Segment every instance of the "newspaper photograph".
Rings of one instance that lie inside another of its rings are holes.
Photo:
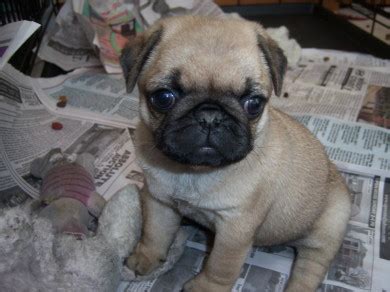
[[[390,87],[386,87],[377,85],[369,85],[363,101],[363,104],[358,116],[358,120],[362,122],[366,122],[372,124],[389,129],[390,129]]]
[[[263,268],[253,265],[244,264],[241,274],[235,286],[231,291],[237,291],[254,292],[258,291],[259,287],[263,287],[265,291],[274,291],[281,292],[283,291],[288,279],[288,275],[281,273],[268,269]]]
[[[375,240],[376,246],[375,250],[374,275],[373,281],[374,285],[372,291],[390,291],[390,281],[388,276],[390,268],[390,198],[390,177],[383,177],[381,180],[379,197],[378,199],[379,203],[377,212],[378,212],[376,223],[376,229]]]
[[[355,288],[363,290],[371,290],[372,284],[373,265],[374,257],[374,231],[370,228],[360,226],[352,224],[349,224],[341,247],[330,267],[327,276],[327,281],[340,282],[341,287],[344,284],[353,289]]]
[[[390,265],[390,178],[386,178],[384,185],[383,199],[382,208],[382,214],[380,232],[380,247],[379,252],[380,259],[387,260]]]
[[[351,173],[342,172],[342,174],[345,179],[351,194],[352,198],[352,207],[351,216],[350,220],[352,221],[361,223],[371,228],[375,228],[377,206],[378,202],[378,194],[379,190],[380,178],[376,176],[373,177],[369,176],[359,175]]]
[[[381,250],[388,250],[381,248],[383,236],[383,226],[386,221],[388,204],[386,198],[390,188],[389,179],[385,177],[370,176],[353,173],[342,173],[352,194],[353,204],[351,218],[343,243],[339,251],[331,265],[324,283],[318,291],[390,291],[390,283],[387,276],[390,265],[390,261],[381,257]]]

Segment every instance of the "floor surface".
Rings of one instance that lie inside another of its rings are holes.
[[[382,58],[390,59],[390,47],[384,43],[365,33],[356,28],[352,25],[328,12],[324,9],[316,7],[309,8],[306,6],[293,5],[287,6],[279,5],[275,5],[270,8],[258,6],[247,6],[240,10],[235,10],[244,17],[250,20],[258,21],[266,27],[278,27],[284,25],[290,30],[290,37],[294,38],[304,48],[321,48],[355,52],[366,53]],[[224,9],[228,12],[234,12],[235,8]],[[304,12],[298,12],[304,9]]]
[[[322,48],[348,51],[365,52],[364,48],[352,38],[349,35],[346,31],[339,27],[334,27],[334,24],[321,17],[313,15],[306,15],[267,15],[255,17],[251,17],[248,19],[258,21],[266,27],[278,27],[284,25],[289,29],[291,37],[297,40],[301,47],[310,48]]]

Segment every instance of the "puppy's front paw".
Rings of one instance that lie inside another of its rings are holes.
[[[150,273],[154,270],[160,265],[161,265],[165,258],[159,257],[155,251],[147,247],[141,243],[139,243],[133,253],[127,258],[126,263],[129,269],[133,270],[137,275],[145,275]]]
[[[230,292],[232,288],[233,285],[229,284],[224,284],[213,281],[207,277],[204,273],[201,273],[193,279],[184,284],[183,291],[186,292]]]

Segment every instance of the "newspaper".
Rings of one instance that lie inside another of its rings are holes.
[[[122,73],[119,61],[121,51],[128,39],[142,32],[160,18],[176,15],[191,14],[220,16],[225,15],[220,7],[210,0],[191,0],[187,1],[169,0],[127,0],[123,1],[113,0],[108,1],[76,0],[67,0],[61,9],[55,21],[50,27],[49,32],[43,39],[39,55],[41,59],[54,63],[66,71],[73,69],[102,64],[107,73]]]
[[[325,147],[327,153],[330,159],[335,162],[338,167],[342,169],[357,171],[361,173],[368,173],[374,175],[388,175],[390,171],[390,130],[385,129],[367,124],[348,122],[326,117],[307,115],[295,115],[296,119],[307,127],[320,141]]]
[[[47,153],[52,148],[61,148],[67,155],[75,155],[87,152],[95,156],[95,182],[98,192],[108,199],[118,190],[127,184],[132,183],[142,187],[142,180],[141,171],[135,162],[134,148],[131,137],[131,130],[126,127],[113,127],[104,122],[96,123],[82,119],[74,119],[53,114],[40,100],[34,90],[34,80],[13,69],[10,65],[6,65],[4,70],[0,72],[0,111],[1,115],[0,122],[0,152],[1,156],[0,165],[0,197],[23,191],[35,198],[39,197],[40,182],[30,174],[30,165],[32,160]],[[50,127],[53,121],[61,122],[63,129],[59,131],[54,130]]]
[[[286,80],[281,97],[271,97],[271,103],[272,105],[290,114],[303,114],[324,115],[349,121],[356,121],[360,112],[365,95],[361,92],[351,92],[328,88],[317,85],[294,82]]]
[[[99,66],[101,63],[95,50],[92,44],[93,35],[93,31],[88,31],[86,26],[81,21],[73,11],[72,2],[70,1],[66,1],[55,20],[51,19],[47,31],[42,40],[38,55],[41,59],[55,64],[64,70],[69,71],[78,68],[84,67]]]
[[[27,40],[40,26],[39,24],[32,21],[18,21],[0,27],[0,71],[12,56]]]
[[[138,119],[138,91],[136,88],[130,95],[126,91],[125,82],[123,76],[118,74],[107,74],[101,69],[77,69],[71,73],[53,78],[43,78],[35,80],[35,90],[38,94],[42,103],[50,110],[57,115],[78,118],[82,117],[82,120],[87,120],[95,122],[100,122],[114,126],[125,127],[134,127]],[[65,96],[67,99],[67,105],[63,108],[58,107],[57,104],[60,96]]]
[[[57,65],[65,71],[69,71],[77,68],[98,66],[102,65],[100,61],[97,57],[95,51],[91,48],[75,48],[69,47],[58,42],[53,40],[49,40],[49,35],[45,35],[42,40],[41,47],[38,54],[39,58],[41,59]]]
[[[364,67],[369,69],[373,69],[382,71],[389,72],[390,68],[390,60],[377,58],[371,55],[352,52],[347,52],[331,50],[321,49],[303,49],[303,52],[300,63],[323,63],[325,62],[331,64],[353,66],[360,67]]]
[[[74,6],[74,11],[86,20],[92,27],[95,34],[93,42],[99,49],[100,58],[107,73],[122,73],[119,61],[121,50],[130,38],[141,32],[158,20],[164,17],[188,14],[219,15],[223,14],[222,10],[211,0],[192,0],[188,1],[168,0],[156,0],[126,1],[123,2],[114,0],[108,1],[87,1],[89,0],[77,1],[73,0]],[[78,2],[76,6],[75,2]]]
[[[390,61],[376,58],[368,55],[313,49],[303,49],[301,59],[296,67],[288,69],[281,97],[274,97],[270,100],[273,105],[290,114],[303,114],[324,115],[349,121],[360,121],[377,125],[386,128],[390,128],[390,110],[387,104],[390,91]]]

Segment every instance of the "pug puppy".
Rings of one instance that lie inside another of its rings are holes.
[[[132,91],[137,81],[140,95],[140,121],[136,131],[136,148],[139,161],[144,171],[146,182],[142,195],[143,213],[142,237],[133,254],[127,260],[128,267],[140,274],[148,274],[163,262],[180,224],[182,216],[186,216],[215,231],[215,239],[210,256],[202,271],[184,286],[184,291],[231,291],[249,250],[253,244],[263,246],[287,244],[296,247],[297,255],[286,291],[316,291],[342,242],[350,214],[351,202],[347,188],[335,167],[329,160],[320,142],[303,126],[287,115],[271,107],[268,102],[273,90],[279,96],[286,67],[286,59],[281,50],[259,24],[243,20],[185,16],[164,19],[130,42],[124,50],[121,59],[128,91]]]

